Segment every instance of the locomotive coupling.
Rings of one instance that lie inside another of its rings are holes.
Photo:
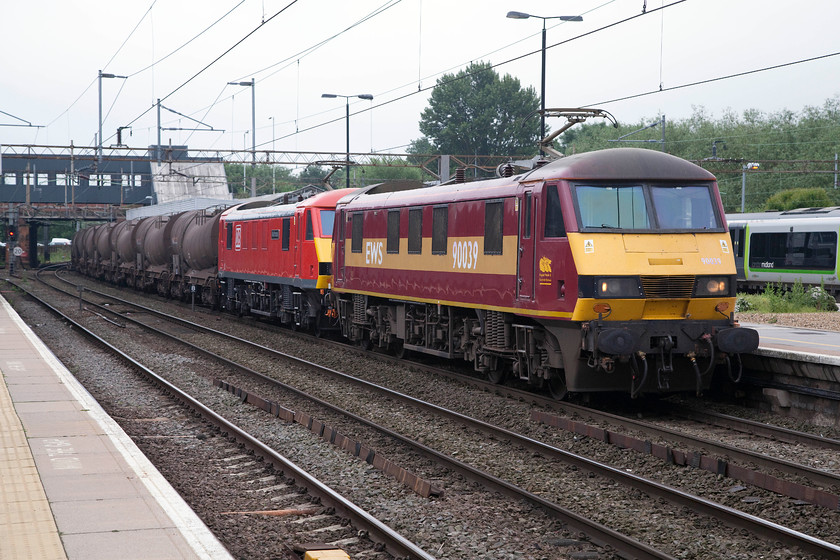
[[[721,329],[716,334],[717,346],[722,352],[734,354],[743,353],[750,353],[754,351],[758,348],[759,340],[759,335],[757,331],[753,329],[742,327],[734,327]]]

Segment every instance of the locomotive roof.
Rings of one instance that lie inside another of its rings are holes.
[[[611,181],[632,180],[675,181],[711,181],[716,179],[712,173],[684,159],[659,151],[637,148],[613,148],[568,156],[552,162],[525,175],[524,180],[548,180],[556,178],[583,180],[602,180]]]
[[[259,203],[246,203],[230,208],[223,213],[222,220],[229,221],[260,219],[291,216],[297,207],[324,207],[333,208],[338,200],[356,189],[338,189],[320,193],[298,202],[285,204]]]
[[[447,183],[431,187],[410,189],[405,184],[391,190],[386,184],[363,189],[343,199],[341,203],[354,205],[381,204],[387,201],[399,204],[419,204],[445,202],[479,197],[484,199],[511,195],[511,191],[520,183],[529,183],[561,179],[583,181],[675,181],[682,182],[715,181],[714,174],[686,160],[658,151],[635,148],[616,148],[578,154],[557,160],[531,171],[511,177],[461,183]]]

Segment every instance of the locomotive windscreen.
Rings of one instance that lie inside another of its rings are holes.
[[[715,209],[711,189],[706,185],[686,186],[680,185],[579,185],[573,189],[581,229],[611,229],[652,231],[657,230],[714,230],[722,228],[721,220]]]
[[[335,211],[333,210],[324,210],[320,210],[320,214],[322,233],[322,237],[331,237],[333,232],[334,225]]]

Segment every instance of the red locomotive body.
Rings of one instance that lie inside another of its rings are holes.
[[[264,206],[242,205],[225,211],[221,216],[218,235],[219,277],[223,307],[240,312],[279,318],[283,322],[297,326],[321,328],[323,319],[322,306],[322,292],[331,287],[331,243],[335,202],[349,192],[345,189],[325,192],[294,204]]]

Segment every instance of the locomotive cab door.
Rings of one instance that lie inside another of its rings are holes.
[[[535,267],[535,238],[534,234],[535,200],[531,189],[523,191],[517,198],[519,209],[518,261],[517,262],[517,298],[525,300],[532,300],[534,296]]]

